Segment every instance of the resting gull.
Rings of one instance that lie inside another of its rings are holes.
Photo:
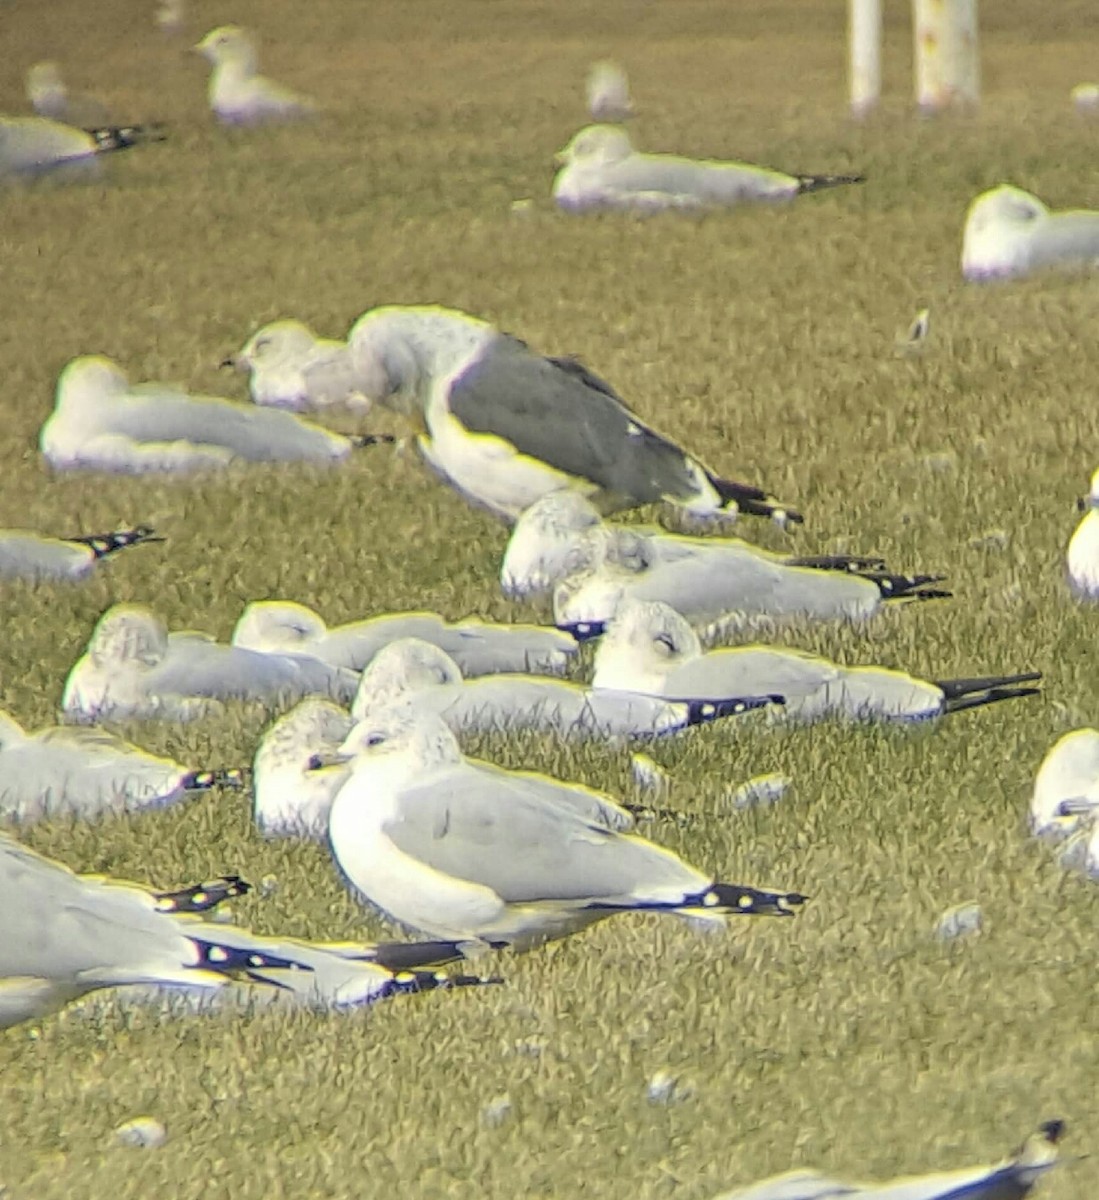
[[[393,613],[330,628],[313,609],[290,601],[255,601],[246,606],[232,634],[232,644],[253,650],[310,655],[333,666],[362,671],[382,648],[399,638],[414,637],[437,646],[456,661],[464,675],[472,677],[500,672],[523,671],[539,674],[561,673],[579,648],[575,638],[560,630],[535,625],[490,623],[471,618],[452,624],[437,614],[426,612]]]
[[[665,699],[624,691],[590,689],[574,683],[523,674],[498,674],[465,681],[456,663],[439,648],[414,638],[396,640],[378,653],[363,673],[351,712],[356,721],[373,719],[400,703],[440,716],[455,733],[530,730],[567,737],[646,738],[681,730],[784,702],[780,695],[745,695],[721,694]]]
[[[976,281],[1024,276],[1044,268],[1087,268],[1099,265],[1099,212],[1087,210],[1052,212],[1037,196],[1005,183],[980,195],[969,205],[964,228],[961,261],[962,274],[967,280]]]
[[[1039,689],[1028,685],[1041,679],[1040,673],[929,682],[900,671],[876,667],[847,667],[799,650],[759,645],[714,650],[704,654],[697,636],[683,617],[661,602],[627,600],[622,603],[596,650],[593,687],[636,691],[661,696],[779,693],[786,698],[784,710],[792,720],[807,721],[833,716],[872,720],[918,721],[999,701],[1036,694]]]
[[[79,535],[69,538],[50,538],[25,530],[14,529],[0,530],[0,579],[38,581],[76,581],[88,577],[96,565],[128,547],[163,541],[151,528],[142,526],[100,534]]]
[[[64,83],[58,64],[52,61],[44,61],[33,64],[28,70],[26,76],[26,94],[35,112],[38,116],[80,127],[109,125],[110,117],[104,105],[93,97],[72,93]]]
[[[165,623],[149,609],[134,605],[116,605],[101,615],[85,652],[68,674],[61,707],[68,721],[88,722],[129,717],[184,721],[215,713],[223,700],[257,701],[271,706],[315,694],[331,696],[350,704],[360,679],[356,673],[333,667],[307,656],[257,652],[218,643],[207,634],[190,631],[169,634]]]
[[[229,125],[247,125],[292,120],[313,115],[318,109],[312,100],[258,74],[258,53],[253,35],[239,26],[227,25],[212,29],[193,49],[213,65],[208,88],[208,103],[219,122]]]
[[[586,88],[586,95],[589,112],[595,121],[617,122],[632,118],[636,114],[630,95],[627,74],[619,64],[607,59],[594,64],[589,72]]]
[[[664,209],[699,209],[764,201],[782,201],[827,188],[863,182],[861,175],[796,175],[738,162],[701,161],[668,154],[646,154],[636,151],[626,130],[620,126],[599,124],[581,129],[556,156],[561,168],[553,182],[553,196],[558,206],[571,212],[608,208],[654,211]]]
[[[399,922],[436,936],[524,948],[570,934],[621,911],[652,911],[722,921],[727,914],[790,916],[806,897],[719,882],[660,847],[630,832],[631,815],[607,795],[540,775],[507,771],[464,758],[452,733],[438,717],[407,709],[356,725],[340,752],[350,761],[351,773],[336,795],[330,815],[329,838],[336,861],[356,891]]]
[[[733,503],[743,512],[798,521],[802,518],[759,489],[721,479],[672,442],[643,424],[607,383],[574,359],[545,357],[486,322],[453,310],[420,306],[373,309],[358,320],[348,337],[360,392],[411,419],[420,430],[419,446],[428,463],[465,495],[510,521],[544,494],[568,488],[586,493],[605,511],[630,508],[667,499],[707,515]]]
[[[1094,814],[1099,813],[1099,729],[1081,728],[1069,732],[1060,738],[1047,753],[1036,775],[1030,806],[1030,826],[1033,833],[1044,836],[1063,837],[1073,832]]]
[[[255,404],[301,412],[322,412],[335,408],[344,408],[360,413],[368,412],[371,403],[356,391],[349,352],[345,342],[317,337],[308,326],[298,320],[284,319],[265,325],[254,333],[240,351],[224,360],[221,365],[250,373],[250,394]]]
[[[169,383],[130,384],[119,366],[104,356],[86,356],[74,359],[60,372],[54,410],[40,431],[40,449],[55,469],[84,468],[124,473],[175,472],[222,468],[239,461],[332,463],[346,458],[355,447],[374,443],[375,438],[349,438],[328,431],[288,413],[214,397],[192,395]]]
[[[160,126],[108,126],[84,129],[40,117],[0,117],[0,180],[19,180],[50,174],[67,178],[98,178],[103,155],[147,142],[164,140]]]
[[[1099,510],[1099,469],[1092,474],[1088,495],[1079,499],[1077,503],[1079,510],[1085,513],[1071,539],[1067,551],[1067,568],[1071,587],[1081,598],[1099,599]]]
[[[888,602],[949,597],[949,593],[927,586],[941,581],[942,576],[891,574],[878,559],[843,556],[810,558],[775,555],[735,538],[693,538],[668,534],[664,530],[604,523],[595,508],[578,493],[560,492],[543,497],[522,514],[514,527],[501,567],[503,592],[512,597],[534,596],[555,588],[555,618],[559,627],[610,620],[622,597],[663,601],[694,622],[713,621],[733,615],[824,620],[842,618],[859,620],[873,617]]]

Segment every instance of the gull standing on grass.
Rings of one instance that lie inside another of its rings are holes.
[[[785,201],[810,192],[865,181],[862,175],[797,175],[739,162],[701,161],[668,154],[646,154],[636,151],[626,130],[618,125],[597,124],[581,129],[555,157],[561,168],[554,180],[552,194],[558,206],[571,212],[606,208],[657,211],[664,209],[694,210],[753,202]]]
[[[225,125],[251,125],[295,120],[315,114],[318,108],[314,101],[258,74],[258,53],[254,36],[239,26],[227,25],[212,29],[193,49],[213,65],[208,88],[208,103],[217,119]]]
[[[98,564],[128,547],[163,541],[151,528],[143,526],[101,534],[80,535],[70,538],[51,538],[25,530],[0,530],[0,579],[36,581],[75,581],[87,578]]]
[[[574,359],[545,357],[486,322],[454,310],[423,306],[372,309],[357,321],[348,336],[358,388],[365,396],[411,419],[419,432],[419,446],[426,461],[461,493],[510,522],[546,493],[567,489],[580,490],[606,512],[667,500],[707,516],[734,504],[743,512],[800,522],[801,517],[762,490],[720,478],[672,442],[646,426],[607,383]]]
[[[226,358],[221,365],[249,373],[250,396],[257,405],[286,409],[295,412],[324,412],[336,408],[344,408],[359,414],[368,413],[371,403],[356,390],[349,351],[346,342],[318,337],[308,326],[298,320],[284,319],[265,325],[252,335],[239,352]]]
[[[0,117],[0,181],[26,180],[49,174],[67,180],[99,179],[101,172],[101,158],[106,154],[148,142],[165,140],[163,132],[157,125],[96,127],[87,130],[40,117]]]
[[[1083,599],[1099,599],[1099,510],[1099,469],[1092,475],[1088,495],[1077,500],[1077,508],[1085,513],[1071,539],[1067,551],[1067,567],[1071,588]]]
[[[523,671],[538,674],[560,674],[578,651],[578,643],[570,634],[543,626],[484,622],[471,618],[452,624],[434,612],[391,613],[330,628],[314,610],[292,601],[255,601],[246,606],[234,629],[231,644],[256,651],[309,655],[336,667],[363,670],[381,649],[397,639],[412,637],[434,644],[456,661],[463,674],[470,677],[503,672]]]
[[[437,647],[412,637],[393,642],[378,653],[363,673],[351,712],[357,722],[378,718],[400,704],[441,717],[454,732],[535,731],[555,734],[561,737],[645,738],[663,735],[782,703],[782,695],[710,694],[666,699],[631,692],[594,689],[559,680],[520,674],[498,674],[465,681],[456,663]]]
[[[648,527],[616,525],[603,521],[594,506],[578,493],[558,492],[541,498],[519,517],[509,540],[501,568],[501,586],[510,597],[534,596],[555,589],[555,620],[559,626],[610,620],[622,597],[664,601],[693,622],[712,621],[731,616],[799,617],[809,619],[866,619],[878,613],[886,602],[946,597],[950,594],[927,586],[941,581],[943,576],[890,574],[879,559],[846,556],[802,558],[773,554],[735,538],[696,538],[679,536]]]
[[[331,806],[329,838],[336,861],[355,890],[395,920],[433,936],[523,948],[568,935],[622,911],[661,912],[722,922],[727,915],[791,916],[806,897],[718,882],[666,850],[631,833],[632,816],[607,795],[542,776],[504,770],[464,758],[452,733],[437,716],[397,710],[356,726],[340,751],[352,769]]]
[[[1051,211],[1037,196],[1005,183],[980,195],[969,205],[964,227],[961,266],[963,276],[971,281],[1022,277],[1044,268],[1084,269],[1099,266],[1099,212],[1088,210]]]
[[[256,701],[271,706],[319,693],[350,704],[360,680],[355,672],[331,667],[309,656],[261,653],[221,644],[205,633],[190,631],[169,633],[164,621],[142,605],[114,605],[100,617],[85,652],[70,671],[63,690],[62,709],[67,720],[87,723],[128,717],[185,721],[220,712],[222,700]]]
[[[903,672],[879,667],[847,667],[800,650],[757,645],[718,649],[703,654],[699,639],[685,619],[663,603],[628,600],[622,603],[596,649],[593,687],[636,691],[659,696],[780,693],[787,699],[783,710],[792,720],[806,722],[831,716],[870,720],[919,721],[999,701],[1038,694],[1039,688],[1024,685],[1040,681],[1040,672],[983,678],[926,681]]]
[[[8,714],[0,711],[0,817],[27,823],[62,815],[91,820],[103,815],[165,807],[217,787],[242,788],[244,774],[238,770],[196,770],[141,749],[102,729],[52,726],[29,733]]]
[[[215,397],[192,395],[168,382],[131,385],[118,365],[104,356],[86,356],[74,359],[60,372],[54,411],[42,427],[39,440],[42,453],[55,469],[89,469],[123,473],[172,472],[219,469],[240,461],[333,463],[347,458],[353,450],[378,439],[342,437],[289,413]]]

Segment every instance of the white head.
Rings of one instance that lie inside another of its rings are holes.
[[[625,595],[629,578],[627,574],[605,564],[573,573],[561,581],[554,590],[553,603],[555,624],[563,627],[584,623],[607,623],[613,618]]]
[[[967,227],[979,232],[993,226],[1028,225],[1049,214],[1048,207],[1034,195],[1011,185],[1004,184],[983,193],[973,200],[969,208],[966,223]]]
[[[1036,196],[1010,185],[1002,185],[978,196],[970,205],[964,226],[961,265],[963,275],[970,280],[1022,273],[1029,269],[1033,231],[1048,215],[1048,209]]]
[[[327,632],[327,626],[318,614],[306,606],[291,601],[255,601],[245,607],[232,633],[231,644],[241,648],[262,652],[289,653],[307,651],[310,644],[322,640]]]
[[[339,749],[339,755],[351,764],[353,773],[384,765],[388,767],[407,767],[419,771],[462,761],[463,756],[456,738],[442,719],[435,714],[416,710],[412,705],[399,705],[378,712],[355,725]]]
[[[54,61],[44,61],[32,65],[28,70],[26,76],[26,93],[36,110],[41,103],[64,103],[68,94],[58,66]]]
[[[556,156],[557,162],[562,165],[576,164],[611,165],[625,161],[633,152],[633,147],[628,133],[621,127],[601,124],[586,127],[577,133]]]
[[[359,722],[423,689],[461,683],[463,676],[455,661],[437,646],[416,638],[402,638],[389,643],[376,654],[363,672],[352,707],[352,716]]]
[[[626,598],[620,602],[614,617],[596,649],[593,687],[659,693],[667,675],[679,665],[701,656],[702,650],[698,637],[684,618],[669,606],[659,601],[649,602]]]
[[[255,332],[238,353],[226,361],[241,371],[246,371],[292,365],[307,356],[316,344],[317,337],[305,323],[294,319],[283,319],[264,326]]]
[[[1099,731],[1084,727],[1064,735],[1048,752],[1037,773],[1030,805],[1030,824],[1032,833],[1060,837],[1070,834],[1099,809]],[[1067,811],[1062,812],[1062,805],[1067,802]]]
[[[135,605],[115,605],[103,614],[96,625],[88,645],[88,655],[96,668],[109,670],[125,664],[151,668],[162,661],[168,653],[168,629],[164,622],[148,608]]]
[[[117,364],[104,355],[80,356],[72,360],[62,369],[57,385],[55,407],[71,415],[98,410],[105,400],[128,391],[130,385],[126,375]]]
[[[544,495],[520,515],[511,534],[501,568],[501,585],[505,594],[516,597],[534,595],[546,591],[561,580],[590,564],[591,556],[585,549],[592,535],[604,530],[600,514],[587,498],[577,491],[567,489]]]
[[[255,71],[257,64],[257,52],[254,39],[251,33],[241,27],[234,25],[226,25],[211,30],[193,49],[216,67],[230,66],[239,71],[250,73]]]
[[[623,68],[613,61],[605,60],[594,64],[589,73],[586,92],[589,110],[596,120],[624,119],[633,114],[629,93],[628,78]]]

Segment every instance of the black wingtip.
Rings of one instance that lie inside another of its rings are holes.
[[[155,894],[157,911],[171,913],[202,913],[210,910],[230,899],[244,895],[252,890],[252,885],[237,874],[225,876],[176,891]]]
[[[101,534],[81,535],[60,539],[76,544],[84,545],[91,549],[96,559],[101,559],[128,547],[156,542],[163,542],[167,539],[157,535],[151,527],[141,526]]]
[[[743,514],[762,517],[773,518],[781,516],[786,523],[803,524],[804,519],[801,513],[792,509],[760,488],[711,475],[707,475],[709,480],[725,506],[735,503],[739,512]]]
[[[386,434],[352,434],[347,436],[353,448],[361,449],[376,445],[395,444],[397,440],[395,436]]]
[[[437,990],[502,985],[505,981],[500,977],[486,977],[467,975],[449,975],[444,972],[414,971],[405,971],[396,974],[383,987],[376,998],[387,998],[394,995],[413,994]]]
[[[1042,672],[1027,672],[1018,674],[986,677],[964,677],[952,679],[931,681],[943,692],[946,701],[963,698],[971,695],[1023,684],[1038,683],[1042,680]]]
[[[97,153],[105,153],[125,149],[147,142],[158,142],[167,140],[164,124],[155,122],[141,125],[87,127],[83,130],[95,140]]]
[[[795,892],[783,893],[736,884],[728,884],[718,882],[683,906],[714,910],[731,914],[791,917],[809,900],[808,896]]]
[[[926,600],[952,598],[952,593],[943,589],[938,589],[928,586],[945,581],[946,576],[925,574],[909,575],[892,574],[886,571],[855,571],[854,574],[875,584],[884,600],[890,601],[911,600]]]
[[[313,968],[299,962],[253,949],[245,949],[191,936],[190,940],[198,953],[199,961],[193,964],[194,969],[212,970],[227,975],[249,975],[253,972],[267,970],[287,970],[312,972]]]
[[[878,558],[842,555],[833,555],[813,556],[791,556],[784,559],[784,565],[825,571],[846,572],[860,574],[865,572],[886,571],[886,561]]]
[[[984,693],[964,696],[954,700],[947,701],[944,707],[944,713],[955,713],[985,706],[1004,701],[1042,695],[1041,689],[1037,687],[1022,687],[1018,688],[994,688]]]
[[[798,186],[798,194],[806,194],[839,186],[851,185],[864,183],[866,179],[865,175],[849,175],[845,174],[827,175],[797,174]]]
[[[1066,1132],[1067,1126],[1066,1122],[1062,1119],[1057,1118],[1044,1122],[1037,1128],[1049,1143],[1055,1145],[1059,1142]]]
[[[411,972],[462,960],[466,957],[461,943],[454,941],[428,941],[405,943],[380,943],[370,948],[369,960],[394,973]]]
[[[688,725],[693,726],[704,724],[754,711],[773,705],[784,705],[786,701],[784,696],[776,694],[766,694],[757,696],[716,699],[697,699],[679,700],[669,699],[669,703],[684,703],[688,710]]]
[[[556,626],[558,630],[569,634],[580,644],[600,638],[606,633],[608,622],[604,621],[583,621],[570,623],[561,623]]]
[[[238,768],[218,769],[194,771],[185,776],[182,782],[183,789],[189,791],[204,791],[218,787],[234,790],[244,789],[251,775],[251,769],[246,767]]]

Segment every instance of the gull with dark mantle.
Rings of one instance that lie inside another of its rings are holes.
[[[391,306],[370,310],[354,324],[348,338],[358,392],[413,420],[424,459],[462,494],[509,521],[545,494],[570,488],[584,493],[605,513],[667,500],[704,516],[726,509],[798,523],[803,518],[760,488],[723,479],[667,438],[651,429],[628,407],[609,384],[573,358],[544,356],[484,321],[455,310],[425,306]]]

